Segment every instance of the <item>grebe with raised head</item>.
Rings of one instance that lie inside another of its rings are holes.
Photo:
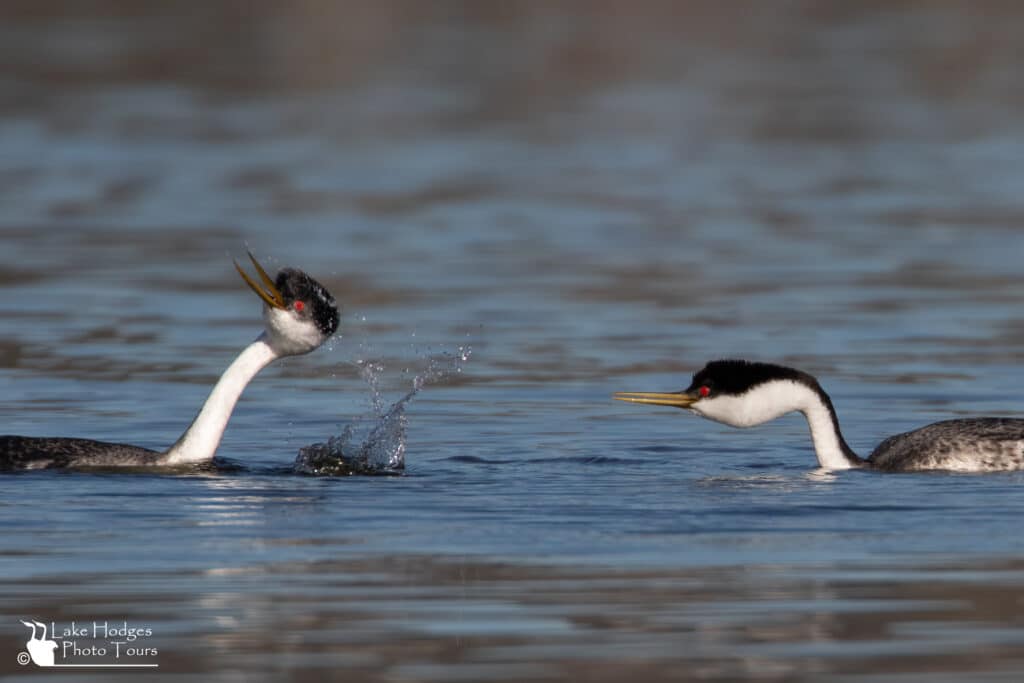
[[[791,412],[801,412],[807,420],[820,467],[833,470],[862,467],[885,471],[941,470],[967,472],[985,472],[1024,469],[1024,419],[987,417],[946,420],[887,438],[865,459],[859,457],[848,445],[843,437],[832,401],[812,375],[784,366],[739,360],[712,361],[693,376],[690,386],[681,392],[661,393],[639,392],[617,392],[613,398],[629,402],[677,407],[714,421],[740,428],[759,425]]]
[[[0,469],[36,469],[61,467],[173,466],[204,463],[212,460],[234,408],[245,387],[262,368],[280,357],[304,354],[314,350],[335,333],[339,322],[339,312],[334,299],[322,285],[301,270],[290,268],[281,269],[274,281],[250,253],[250,258],[263,285],[257,284],[235,261],[235,267],[246,283],[263,301],[264,331],[240,353],[218,380],[193,422],[173,446],[162,452],[136,446],[75,438],[55,437],[0,436]]]

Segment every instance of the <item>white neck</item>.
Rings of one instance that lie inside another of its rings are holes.
[[[691,408],[701,416],[736,427],[749,427],[758,425],[794,411],[802,412],[807,420],[819,465],[827,469],[847,469],[857,466],[853,453],[846,447],[833,416],[833,412],[818,393],[804,383],[792,380],[774,380],[758,386],[739,396],[723,395],[699,401]]]
[[[191,425],[172,447],[165,452],[159,462],[164,465],[173,465],[208,461],[213,458],[234,408],[245,387],[261,369],[280,356],[267,342],[265,332],[242,351],[221,376]]]
[[[821,400],[816,393],[807,389],[814,399],[800,411],[805,415],[809,426],[814,447],[820,467],[832,470],[850,469],[856,466],[856,462],[851,462],[850,458],[853,454],[845,443],[837,428],[837,424],[833,419],[833,413]]]

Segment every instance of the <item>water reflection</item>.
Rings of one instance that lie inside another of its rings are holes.
[[[105,598],[83,601],[73,586],[56,580],[35,588],[5,580],[5,604],[14,611],[44,610],[39,602],[63,601],[63,614],[140,615],[166,604],[168,616],[153,627],[168,658],[161,665],[179,672],[204,671],[225,664],[246,675],[257,675],[268,666],[286,666],[297,680],[315,680],[327,668],[341,667],[364,680],[388,680],[397,677],[419,680],[504,679],[510,670],[518,680],[615,680],[640,666],[650,680],[678,680],[680,670],[700,679],[722,680],[770,674],[779,678],[894,675],[903,671],[956,673],[968,678],[1014,666],[1024,636],[1012,629],[976,626],[1012,623],[1022,617],[1024,569],[1016,564],[949,563],[944,566],[758,566],[660,572],[558,568],[397,556],[384,559],[262,565],[228,571],[162,575],[162,588],[142,597],[128,589],[140,579],[148,586],[153,577],[90,577]]]

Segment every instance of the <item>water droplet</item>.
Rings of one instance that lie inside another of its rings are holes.
[[[458,347],[458,353],[426,356],[427,367],[413,378],[411,390],[384,411],[384,399],[379,390],[380,379],[385,369],[383,363],[366,360],[356,360],[361,375],[370,388],[374,416],[345,425],[340,436],[328,438],[327,442],[312,444],[301,449],[294,465],[296,471],[314,475],[393,474],[404,471],[405,461],[407,421],[405,406],[425,386],[445,379],[461,372],[471,353],[470,347]],[[357,439],[357,430],[366,434]]]

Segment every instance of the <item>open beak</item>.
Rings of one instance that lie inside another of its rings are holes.
[[[618,392],[613,395],[613,399],[629,402],[644,404],[670,406],[684,409],[689,407],[699,400],[699,397],[683,392],[660,393],[648,392]]]
[[[254,292],[269,306],[273,308],[283,309],[286,308],[283,296],[275,285],[273,280],[266,272],[251,253],[247,252],[264,286],[262,287],[249,277],[236,261],[234,263],[236,268],[243,279]]]

